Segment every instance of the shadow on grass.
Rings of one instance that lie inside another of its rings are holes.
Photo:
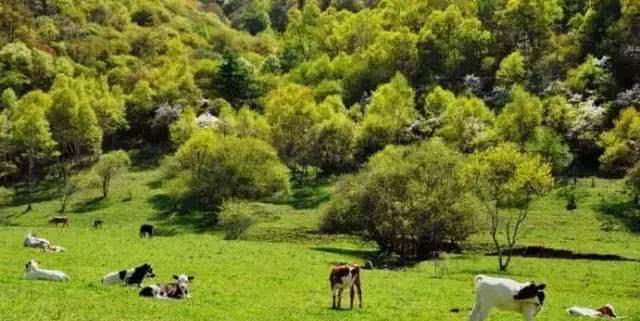
[[[89,200],[79,205],[72,210],[72,212],[77,213],[86,213],[96,211],[108,207],[109,205],[105,198],[104,198],[100,196]]]
[[[609,219],[615,219],[624,225],[631,233],[640,233],[640,207],[632,202],[628,201],[612,201],[604,200],[593,208],[602,215],[603,225]]]
[[[146,184],[147,186],[148,187],[153,190],[158,189],[162,187],[162,181],[160,180],[157,180],[150,182]]]
[[[32,194],[32,204],[38,204],[36,203],[51,201],[57,197],[56,182],[52,181],[41,181],[36,187],[36,188]],[[27,187],[23,182],[15,186],[15,194],[11,201],[9,205],[13,207],[18,207],[22,206],[27,207],[28,201],[28,192]],[[29,211],[25,211],[24,215],[26,213]]]
[[[171,144],[156,144],[150,145],[139,142],[139,148],[132,149],[128,152],[132,162],[133,171],[152,169],[157,167],[160,165],[161,161],[172,149]]]
[[[283,200],[275,200],[271,201],[267,200],[264,202],[280,205],[289,205],[295,209],[301,210],[308,209],[316,209],[321,205],[329,201],[331,197],[330,182],[328,179],[321,179],[313,182],[308,182],[301,184],[296,184],[293,186],[291,195],[287,198]]]
[[[611,261],[637,261],[639,260],[612,254],[588,253],[579,253],[568,250],[549,248],[541,246],[524,246],[515,248],[509,251],[504,251],[504,254],[510,254],[513,256],[540,258],[566,259],[573,260]],[[497,256],[497,252],[486,253],[487,256]]]
[[[166,195],[158,194],[148,199],[148,202],[156,212],[151,219],[152,221],[159,222],[163,229],[172,228],[169,226],[179,226],[195,232],[205,232],[213,230],[215,225],[215,215],[208,211],[202,209],[197,199],[193,197],[187,198],[178,202]]]
[[[360,259],[367,259],[373,257],[377,254],[376,250],[349,249],[329,247],[313,247],[312,249],[316,251],[324,252],[328,253],[344,255],[356,257]]]

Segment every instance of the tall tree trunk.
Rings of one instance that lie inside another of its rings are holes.
[[[28,201],[27,211],[31,211],[32,209],[32,203],[33,183],[33,161],[32,157],[29,157],[28,164],[27,182],[28,188],[27,203]]]

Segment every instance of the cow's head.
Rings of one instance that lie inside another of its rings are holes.
[[[545,298],[545,294],[544,289],[547,288],[545,284],[536,285],[535,282],[530,282],[529,284],[519,290],[514,296],[514,300],[524,300],[533,299],[536,301],[535,303],[541,306],[543,305]]]
[[[359,277],[360,269],[357,265],[353,264],[354,265],[349,265],[349,271],[353,279],[355,279],[358,275]]]
[[[25,264],[25,270],[28,272],[39,267],[39,262],[33,259],[30,260],[30,261]]]
[[[188,288],[189,284],[194,278],[193,276],[189,276],[184,274],[179,274],[181,275],[173,275],[173,279],[177,281],[177,285],[180,291],[186,296],[188,296],[189,292]]]
[[[603,315],[601,316],[607,316],[612,318],[616,318],[617,316],[612,305],[610,304],[608,304],[602,307],[597,310],[598,311]]]
[[[141,271],[142,271],[142,275],[144,275],[144,277],[148,277],[151,278],[155,277],[152,266],[149,264],[145,263],[145,264],[135,269]]]

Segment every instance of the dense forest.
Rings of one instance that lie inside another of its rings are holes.
[[[630,0],[149,0],[141,1],[65,0],[1,0],[0,5],[0,174],[2,194],[27,194],[25,205],[31,206],[31,194],[44,179],[59,182],[62,198],[74,191],[75,174],[93,166],[107,198],[110,178],[133,158],[144,158],[153,151],[165,154],[166,188],[176,201],[196,195],[203,207],[216,208],[227,198],[258,199],[288,192],[290,184],[317,177],[347,174],[336,187],[339,192],[330,205],[322,228],[328,231],[362,232],[385,250],[429,255],[440,248],[437,240],[464,239],[474,228],[471,208],[481,206],[497,216],[505,208],[514,210],[516,231],[532,197],[546,192],[553,184],[553,177],[571,177],[587,173],[610,177],[626,177],[630,190],[640,191],[640,80],[640,1]],[[515,243],[510,220],[506,226],[507,248]],[[501,223],[495,221],[491,229],[495,239]],[[398,239],[415,240],[409,247]]]

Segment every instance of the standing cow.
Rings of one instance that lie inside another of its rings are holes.
[[[143,238],[153,238],[153,237],[155,233],[155,228],[153,225],[149,224],[143,224],[140,226],[139,233],[140,237]]]
[[[355,290],[357,290],[359,302],[359,307],[362,308],[362,295],[360,279],[360,268],[354,264],[338,264],[332,268],[329,279],[333,297],[333,303],[332,308],[336,309],[341,307],[341,297],[344,289],[350,289],[350,307],[352,310],[355,294]],[[336,305],[336,296],[338,300]]]
[[[49,224],[54,224],[57,226],[59,226],[61,223],[63,227],[68,227],[69,223],[69,219],[65,216],[55,216],[47,222],[49,222]]]

